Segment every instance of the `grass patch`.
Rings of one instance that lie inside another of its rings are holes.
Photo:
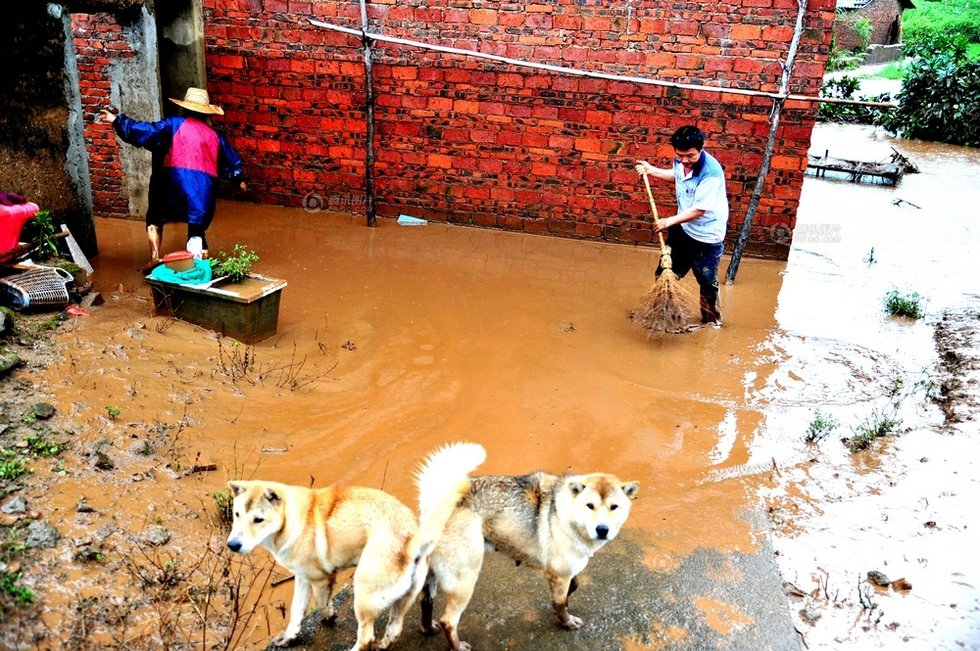
[[[808,443],[816,443],[824,439],[835,429],[839,426],[839,420],[828,414],[823,414],[819,408],[814,411],[814,414],[804,439]]]
[[[892,80],[901,80],[903,76],[905,68],[905,65],[903,61],[895,61],[887,65],[874,75],[875,78],[882,78]]]
[[[923,306],[924,298],[915,292],[902,293],[897,290],[891,290],[886,295],[884,301],[884,309],[891,315],[918,319],[922,318],[925,314]]]
[[[23,606],[31,604],[35,598],[33,592],[27,588],[16,584],[20,577],[20,572],[15,573],[4,573],[0,574],[0,592],[4,597],[12,599],[15,604],[19,606]]]

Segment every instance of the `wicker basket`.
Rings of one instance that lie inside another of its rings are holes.
[[[50,267],[39,267],[14,276],[7,277],[0,279],[0,292],[7,303],[17,310],[22,311],[30,309],[61,308],[69,303],[69,296],[66,285],[74,280],[73,276],[63,269]]]

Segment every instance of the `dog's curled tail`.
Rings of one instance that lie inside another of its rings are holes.
[[[416,477],[419,490],[419,529],[412,541],[414,559],[430,554],[440,538],[447,523],[460,501],[470,488],[469,474],[486,460],[486,451],[480,444],[459,442],[448,444],[431,454],[418,470]]]

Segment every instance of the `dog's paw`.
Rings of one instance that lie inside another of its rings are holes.
[[[438,622],[431,622],[429,626],[421,625],[420,630],[421,634],[425,636],[433,636],[441,633],[442,629]]]
[[[563,627],[569,630],[575,630],[579,629],[583,626],[584,622],[581,618],[569,614],[566,619],[561,622]]]
[[[273,646],[282,648],[291,646],[296,640],[297,636],[288,634],[284,632],[285,633],[280,634],[273,638],[272,642]]]

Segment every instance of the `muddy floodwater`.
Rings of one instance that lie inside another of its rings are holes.
[[[846,158],[883,159],[894,144],[923,169],[891,189],[808,178],[789,262],[743,260],[736,285],[721,288],[725,327],[649,341],[625,317],[649,286],[658,256],[653,249],[539,237],[437,224],[408,228],[386,219],[367,229],[362,217],[224,202],[208,235],[213,253],[243,242],[261,256],[256,272],[285,280],[276,336],[250,347],[182,322],[153,316],[149,289],[136,269],[146,261],[143,228],[138,222],[99,219],[95,283],[107,303],[60,329],[63,358],[44,373],[58,403],[74,424],[77,450],[101,450],[114,461],[114,470],[69,472],[38,500],[66,538],[84,541],[110,522],[123,538],[136,539],[153,525],[164,525],[172,537],[160,553],[179,558],[200,553],[213,529],[213,494],[232,478],[260,478],[304,485],[355,484],[382,488],[413,504],[412,471],[427,452],[450,440],[478,441],[488,449],[484,473],[605,471],[640,483],[639,499],[621,536],[646,551],[635,563],[666,572],[698,548],[751,553],[772,536],[784,579],[801,592],[788,600],[808,648],[980,649],[980,575],[972,553],[979,545],[976,421],[950,427],[925,393],[937,362],[933,325],[943,311],[976,307],[980,155],[972,150],[891,140],[860,127],[818,127],[813,148]],[[900,432],[853,456],[839,440],[887,402],[897,379],[903,385]],[[241,645],[260,647],[282,628],[292,586],[287,584],[252,594],[262,606],[241,637]],[[96,571],[63,570],[47,601],[45,617],[52,628],[85,595],[105,594]],[[928,296],[927,318],[915,323],[886,316],[881,298],[892,287]],[[695,601],[709,627],[722,634],[753,622],[735,606],[707,594]],[[839,430],[815,446],[802,440],[817,407],[840,420]],[[912,590],[874,589],[863,580],[870,569],[910,581]],[[160,622],[160,614],[138,613],[128,627],[135,641]],[[166,250],[181,248],[182,227],[166,231]],[[745,517],[762,510],[773,532]],[[81,495],[96,512],[75,513]],[[116,592],[137,589],[117,578]],[[668,648],[672,629],[656,648]]]

